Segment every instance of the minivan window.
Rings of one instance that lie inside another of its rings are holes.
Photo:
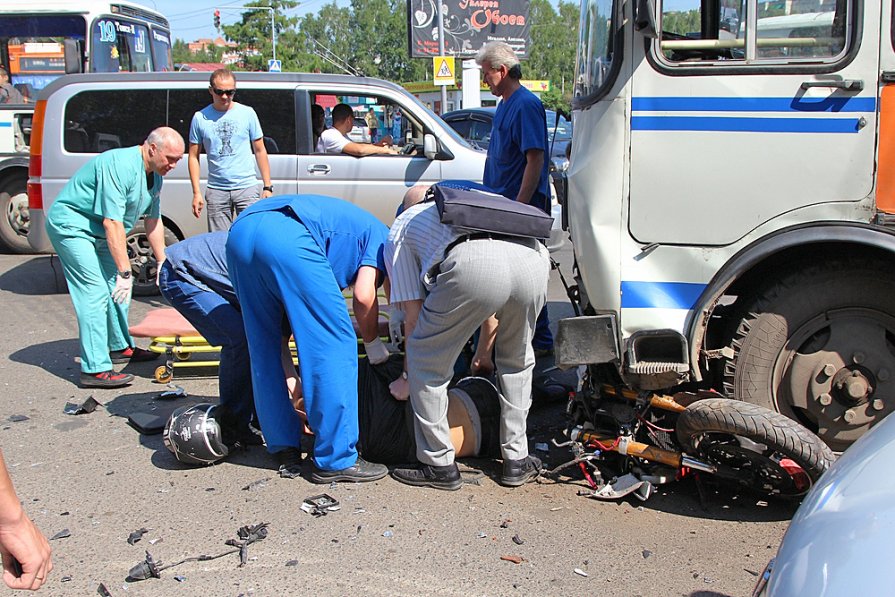
[[[166,90],[106,90],[86,91],[75,95],[66,104],[64,115],[65,128],[64,147],[67,152],[78,153],[100,153],[112,148],[133,146],[142,143],[153,129],[166,123]]]

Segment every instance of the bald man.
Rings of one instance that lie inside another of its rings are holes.
[[[85,387],[114,388],[130,384],[133,375],[115,372],[111,364],[151,360],[159,355],[136,347],[129,333],[127,320],[133,280],[126,244],[126,236],[143,216],[150,246],[159,264],[165,260],[164,228],[160,218],[160,193],[163,177],[172,170],[184,155],[184,140],[178,132],[166,126],[152,131],[142,145],[106,151],[90,160],[70,179],[49,210],[46,227],[50,239],[61,262],[79,325],[81,365],[80,384]]]

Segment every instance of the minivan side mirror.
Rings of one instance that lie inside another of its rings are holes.
[[[64,66],[66,74],[79,73],[83,72],[83,63],[81,57],[81,41],[72,39],[63,39],[64,51]]]
[[[432,160],[450,160],[455,157],[451,152],[440,143],[434,134],[430,133],[424,134],[423,143],[424,154],[427,159]]]

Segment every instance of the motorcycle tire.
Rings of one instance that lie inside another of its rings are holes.
[[[800,500],[835,460],[833,452],[812,432],[786,416],[756,405],[731,399],[713,398],[696,401],[681,413],[676,424],[676,433],[678,440],[688,454],[718,467],[717,477],[768,496]]]

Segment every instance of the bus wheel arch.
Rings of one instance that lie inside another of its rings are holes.
[[[12,167],[0,172],[0,246],[14,253],[31,253],[32,249],[28,242],[27,235],[30,222],[27,192],[27,183],[28,175],[27,168]]]

